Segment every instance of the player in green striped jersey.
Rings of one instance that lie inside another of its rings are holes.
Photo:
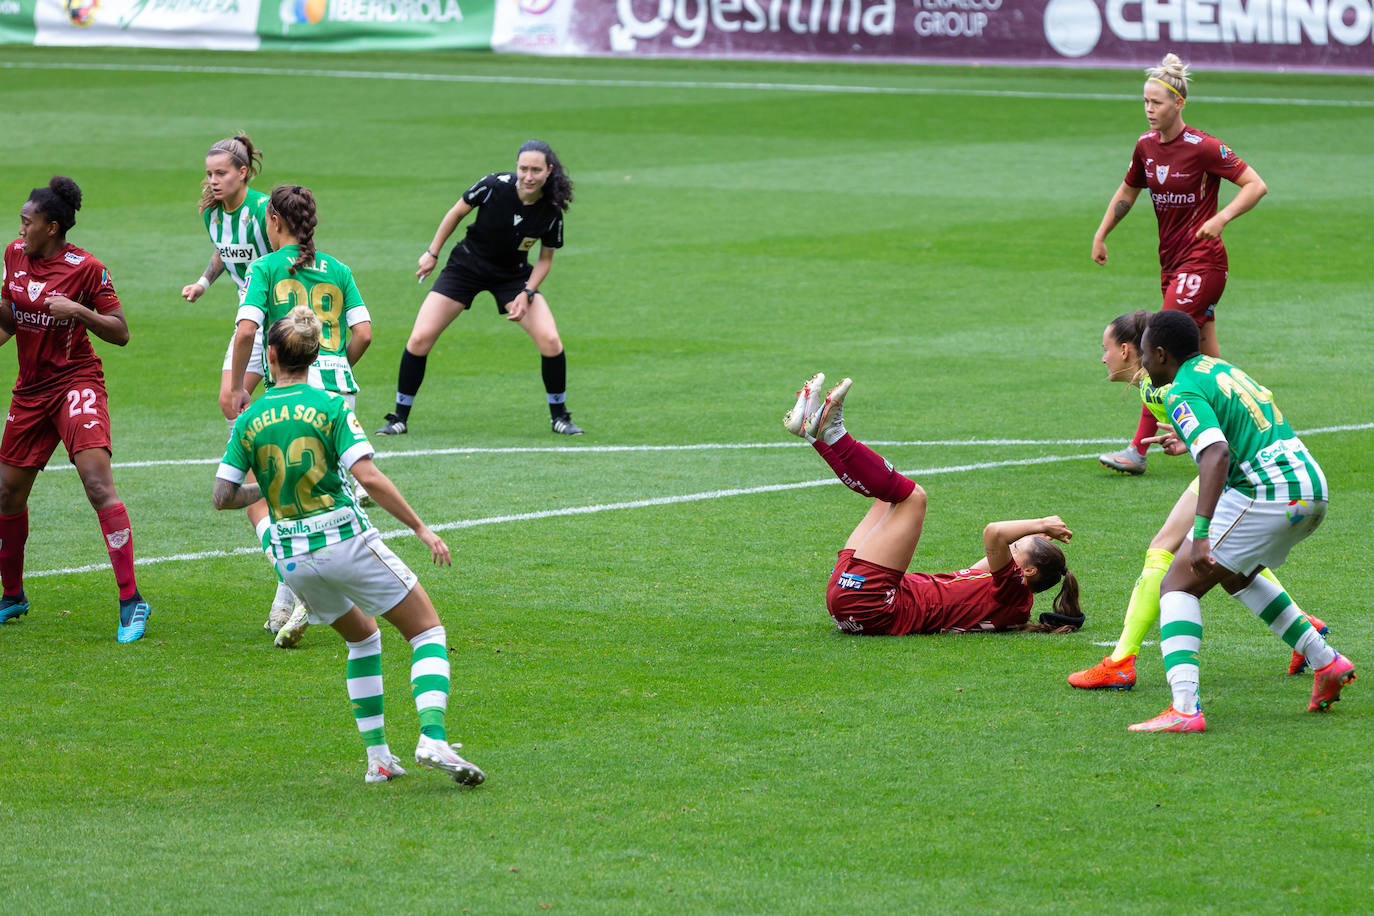
[[[337,259],[315,249],[316,206],[312,191],[298,185],[280,185],[273,189],[267,208],[268,233],[276,250],[253,264],[240,299],[231,376],[232,397],[238,398],[225,412],[236,412],[247,405],[249,393],[243,381],[249,365],[253,340],[296,305],[308,305],[320,319],[324,330],[319,356],[311,370],[311,385],[346,396],[352,405],[358,390],[352,369],[372,340],[370,316],[348,267]]]
[[[315,202],[310,190],[296,185],[282,185],[274,188],[266,208],[267,231],[275,250],[254,263],[240,298],[238,324],[231,348],[230,382],[223,407],[227,415],[236,416],[248,404],[250,373],[268,374],[267,365],[253,364],[254,355],[263,352],[264,330],[298,303],[313,308],[324,329],[321,351],[310,373],[311,385],[341,394],[354,407],[357,387],[351,368],[371,343],[371,320],[348,267],[331,256],[315,251],[314,233],[317,222]],[[276,631],[276,645],[285,648],[298,644],[307,621],[304,609],[296,607]],[[254,506],[249,512],[261,534],[265,510]],[[366,491],[354,482],[358,501],[367,501]]]
[[[450,548],[423,522],[372,460],[373,450],[349,404],[341,396],[308,383],[325,331],[311,308],[299,304],[270,326],[267,338],[268,365],[276,384],[238,417],[216,476],[213,498],[216,509],[240,508],[265,499],[271,517],[268,539],[282,575],[308,605],[311,622],[331,625],[348,644],[346,684],[369,761],[365,782],[386,782],[406,773],[386,742],[384,727],[380,633],[375,619],[382,616],[396,627],[412,645],[411,682],[421,728],[414,759],[421,765],[442,770],[462,785],[477,785],[486,778],[479,768],[460,757],[447,741],[445,721],[450,676],[445,630],[430,599],[410,569],[386,545],[343,483],[346,470],[365,483],[378,505],[409,527],[431,552],[434,563],[450,565]],[[250,469],[265,486],[244,483]]]
[[[266,194],[249,188],[249,182],[260,172],[263,154],[245,133],[216,141],[205,156],[205,175],[200,202],[200,212],[214,251],[204,273],[197,281],[184,287],[181,295],[189,302],[196,302],[220,275],[226,273],[234,284],[236,296],[241,295],[251,263],[273,249],[266,231]],[[279,580],[265,626],[276,637],[291,621],[291,614],[296,613],[296,625],[288,629],[287,640],[305,623],[305,611],[288,588]],[[233,340],[232,333],[222,363],[219,399],[222,406],[230,399]],[[248,391],[255,391],[263,375],[261,348],[259,344],[254,347],[253,368],[244,380]],[[255,508],[248,511],[249,521],[256,527],[266,515],[264,510]],[[237,414],[226,412],[230,425]]]
[[[1291,548],[1317,528],[1325,516],[1329,495],[1321,468],[1285,420],[1269,392],[1239,368],[1200,353],[1197,325],[1185,312],[1159,311],[1150,318],[1141,341],[1141,360],[1154,386],[1172,385],[1164,401],[1173,432],[1161,442],[1170,455],[1190,451],[1199,468],[1199,491],[1190,545],[1174,559],[1160,587],[1161,648],[1173,704],[1157,717],[1129,727],[1135,731],[1193,732],[1206,730],[1199,702],[1200,598],[1218,583],[1306,658],[1316,673],[1309,711],[1323,711],[1340,698],[1341,689],[1355,677],[1353,664],[1330,647],[1279,585],[1257,574],[1260,566],[1281,566]]]
[[[1141,572],[1132,589],[1121,634],[1112,653],[1090,668],[1068,675],[1069,685],[1083,689],[1131,689],[1136,682],[1135,661],[1145,636],[1159,618],[1160,583],[1191,528],[1197,505],[1198,481],[1196,477],[1177,499],[1164,523],[1149,544]],[[1102,338],[1102,362],[1108,369],[1108,381],[1125,382],[1138,392],[1143,405],[1155,419],[1157,425],[1167,429],[1169,422],[1164,406],[1169,387],[1154,387],[1140,365],[1140,342],[1151,312],[1138,310],[1117,317],[1104,330]],[[1290,659],[1289,674],[1299,674],[1306,666],[1305,656],[1295,651]],[[1307,620],[1325,634],[1325,623],[1309,616]],[[1267,567],[1259,573],[1278,584],[1278,580]]]
[[[260,172],[262,155],[245,133],[218,141],[212,145],[205,158],[206,177],[202,185],[200,211],[214,251],[204,273],[197,281],[184,287],[181,295],[189,302],[196,302],[221,273],[227,273],[241,296],[251,263],[274,249],[267,234],[266,219],[267,194],[249,188],[248,182]],[[225,402],[229,390],[232,349],[232,339],[222,368],[221,403]],[[250,393],[255,389],[263,372],[255,366],[247,380]],[[230,421],[235,417],[226,412]]]

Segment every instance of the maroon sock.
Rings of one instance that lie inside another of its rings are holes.
[[[117,503],[97,513],[119,589],[119,597],[121,601],[131,598],[137,590],[134,569],[134,556],[130,518],[123,503]]]
[[[818,439],[812,444],[842,482],[857,493],[890,503],[898,503],[909,497],[915,487],[914,482],[895,471],[889,462],[847,433],[831,446]]]
[[[0,581],[5,595],[15,595],[22,591],[25,546],[29,531],[27,507],[20,514],[9,516],[0,516]]]
[[[1160,424],[1148,408],[1142,405],[1140,419],[1136,433],[1130,444],[1139,454],[1144,455],[1149,447],[1142,440],[1147,437],[1156,435]]]

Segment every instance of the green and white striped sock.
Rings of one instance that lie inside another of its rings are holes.
[[[1264,622],[1270,630],[1292,648],[1305,656],[1313,668],[1323,667],[1334,659],[1335,653],[1325,642],[1324,638],[1311,625],[1306,616],[1276,580],[1262,575],[1257,575],[1248,586],[1232,595]]]
[[[1185,592],[1172,591],[1160,596],[1160,622],[1161,646],[1167,679],[1173,695],[1173,707],[1177,712],[1190,715],[1198,711],[1199,681],[1199,659],[1202,625],[1199,599]]]
[[[447,656],[445,627],[439,625],[417,635],[410,640],[413,649],[411,673],[412,691],[416,704],[422,735],[440,741],[446,741],[445,716],[450,686],[450,666]]]
[[[358,729],[370,756],[389,755],[384,729],[384,704],[381,661],[381,636],[378,630],[365,640],[358,642],[345,642],[348,648],[347,673],[347,688]]]

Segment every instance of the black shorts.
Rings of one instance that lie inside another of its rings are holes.
[[[432,291],[461,303],[466,306],[471,306],[476,295],[484,291],[490,292],[495,298],[499,314],[507,314],[506,305],[514,300],[524,289],[532,272],[532,265],[526,263],[512,270],[495,268],[476,257],[459,244],[451,253],[447,263],[432,287]]]

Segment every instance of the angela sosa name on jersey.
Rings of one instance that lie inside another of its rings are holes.
[[[251,440],[267,426],[288,420],[295,420],[307,423],[313,426],[324,435],[328,436],[332,430],[332,420],[312,406],[296,404],[269,408],[250,422],[244,432],[245,443],[251,447]]]

